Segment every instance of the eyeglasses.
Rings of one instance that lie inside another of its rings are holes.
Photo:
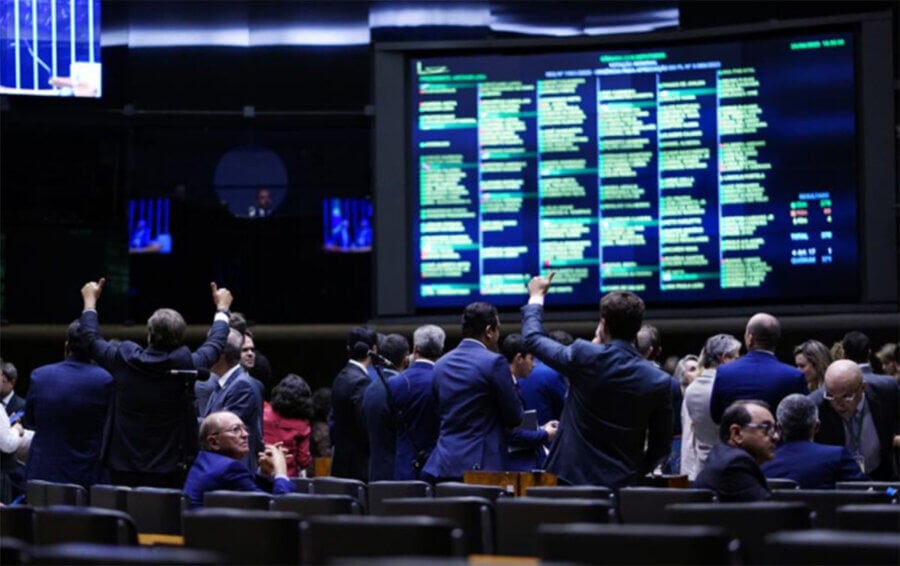
[[[826,392],[823,394],[823,398],[827,401],[832,402],[839,402],[848,403],[854,401],[859,393],[858,391],[852,394],[841,396],[840,397],[831,395]]]
[[[757,429],[763,431],[766,435],[770,436],[775,436],[779,434],[779,427],[775,423],[767,422],[761,423],[748,423],[741,428],[746,428]]]
[[[212,434],[214,436],[223,433],[238,434],[242,433],[247,433],[248,429],[246,425],[242,424],[235,424],[230,427],[216,432]]]

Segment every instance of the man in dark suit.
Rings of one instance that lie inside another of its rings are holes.
[[[237,415],[248,428],[249,436],[249,449],[242,462],[250,469],[255,469],[257,462],[257,454],[264,448],[262,421],[263,400],[262,395],[254,379],[249,375],[241,364],[242,346],[245,342],[244,337],[238,330],[231,328],[223,350],[216,363],[210,368],[215,379],[212,384],[213,389],[206,406],[201,414],[202,418],[217,412],[228,411]]]
[[[363,408],[364,393],[372,382],[368,372],[371,364],[370,352],[377,352],[377,334],[373,329],[364,327],[354,327],[350,332],[347,339],[348,363],[336,376],[332,385],[331,435],[333,444],[333,450],[331,475],[367,481],[369,464],[369,441]]]
[[[652,471],[669,452],[673,424],[670,376],[645,361],[635,349],[634,340],[643,320],[644,302],[634,293],[613,292],[604,296],[600,302],[600,322],[597,333],[597,344],[578,339],[569,346],[564,346],[543,335],[543,304],[554,274],[547,277],[535,277],[528,283],[529,303],[523,307],[523,332],[528,350],[545,363],[569,378],[569,388],[557,436],[549,455],[546,468],[564,482],[577,485],[598,485],[616,488],[636,483],[639,478]]]
[[[763,501],[771,497],[766,479],[760,468],[761,464],[773,458],[778,434],[775,421],[768,406],[761,400],[737,400],[724,411],[719,425],[720,443],[713,446],[706,462],[693,484],[694,488],[715,490],[721,502],[740,502]]]
[[[91,363],[87,348],[80,331],[80,323],[77,319],[69,325],[64,349],[65,361],[40,367],[32,372],[30,386],[26,401],[25,426],[35,431],[26,466],[26,478],[63,483],[75,483],[88,488],[93,484],[107,482],[106,471],[101,460],[101,452],[104,429],[111,406],[113,391],[113,378],[109,372]]]
[[[723,365],[718,369],[712,392],[710,410],[713,421],[718,422],[723,412],[733,401],[741,399],[756,399],[764,401],[771,407],[776,407],[785,396],[794,393],[808,394],[804,374],[795,367],[779,362],[774,353],[781,334],[780,324],[774,316],[764,313],[758,313],[751,317],[747,324],[744,337],[748,353],[734,362]]]
[[[868,479],[850,453],[843,446],[833,446],[814,443],[812,440],[819,427],[818,411],[814,402],[805,395],[792,394],[783,399],[776,412],[782,443],[777,447],[774,459],[763,464],[761,469],[767,478],[785,478],[797,481],[801,489],[833,489],[837,481],[851,481]]]
[[[24,466],[16,460],[16,453],[0,453],[0,496],[0,502],[8,503],[25,492],[25,473]],[[0,400],[5,408],[7,415],[11,418],[17,413],[24,411],[26,406],[26,400],[14,391],[18,376],[17,369],[13,363],[0,361]]]
[[[442,355],[446,335],[443,329],[434,325],[425,325],[416,329],[413,335],[413,345],[412,362],[406,370],[388,380],[388,388],[397,412],[397,433],[393,480],[404,480],[421,479],[421,470],[436,443],[439,431],[439,421],[436,404],[432,392],[435,361]]]
[[[249,449],[249,437],[247,428],[237,415],[227,411],[212,413],[201,422],[199,436],[201,449],[189,472],[184,485],[184,494],[191,508],[202,507],[205,493],[218,490],[261,492],[268,492],[276,495],[295,492],[295,485],[288,479],[285,456],[279,444],[269,445],[259,455],[259,471],[255,475],[243,462]]]
[[[536,411],[538,424],[542,425],[552,420],[560,420],[568,387],[566,378],[552,368],[535,359],[534,367],[528,376],[517,380],[525,406]],[[575,340],[569,333],[561,330],[548,332],[549,337],[566,346],[570,345]]]
[[[505,435],[506,430],[518,426],[522,421],[523,409],[514,389],[507,362],[497,351],[500,334],[499,314],[494,306],[484,302],[474,302],[465,307],[462,318],[462,340],[456,348],[439,359],[435,366],[433,383],[440,419],[440,429],[437,443],[423,470],[423,477],[430,481],[461,480],[466,470],[504,471],[508,469],[508,447]]]
[[[363,411],[365,416],[370,452],[368,481],[377,481],[392,480],[394,475],[397,430],[395,413],[386,386],[387,380],[405,370],[408,364],[409,344],[404,336],[394,333],[386,336],[380,345],[379,352],[381,357],[373,363],[372,369],[381,370],[381,376],[376,375],[365,392],[363,402]]]
[[[844,335],[841,342],[844,353],[844,358],[856,362],[860,369],[866,382],[871,384],[874,383],[886,387],[892,384],[896,386],[900,385],[893,376],[875,373],[872,367],[871,362],[872,354],[870,341],[867,335],[858,331],[850,331]]]
[[[898,431],[898,391],[896,385],[865,380],[857,363],[847,359],[835,361],[827,368],[823,387],[809,395],[811,399],[817,405],[821,425],[814,439],[819,443],[846,447],[865,473],[874,480],[889,481],[897,479],[892,447],[893,437]]]
[[[133,486],[179,487],[183,484],[184,474],[196,452],[197,434],[197,417],[192,398],[193,382],[189,376],[172,372],[190,372],[211,366],[219,357],[228,333],[228,310],[233,300],[230,291],[211,282],[212,299],[218,311],[204,344],[193,353],[183,343],[186,324],[182,316],[172,309],[157,309],[148,320],[148,344],[146,348],[130,341],[108,342],[100,334],[96,305],[106,280],[102,278],[97,282],[88,282],[81,289],[84,307],[80,323],[92,359],[112,374],[115,381],[114,410],[112,416],[110,436],[106,448],[106,461],[113,484]]]

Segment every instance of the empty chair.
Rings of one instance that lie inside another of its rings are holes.
[[[900,489],[900,481],[845,481],[841,482],[837,482],[835,488],[841,490],[855,490],[878,491],[885,492],[889,490],[894,490],[895,495]]]
[[[597,523],[609,523],[614,509],[612,502],[607,500],[585,499],[554,499],[526,497],[516,499],[502,498],[495,502],[496,532],[496,553],[504,555],[513,555],[536,556],[538,552],[537,528],[542,524],[582,522]]]
[[[362,514],[362,509],[356,499],[347,495],[313,494],[303,494],[294,493],[280,495],[273,497],[270,509],[277,511],[294,512],[301,516],[322,515],[340,515],[344,514],[357,515]]]
[[[262,492],[252,492],[221,490],[204,493],[204,507],[232,508],[262,510],[268,510],[273,496],[270,494]]]
[[[768,488],[771,490],[780,489],[799,489],[799,484],[797,481],[787,478],[766,478]]]
[[[878,533],[848,532],[833,530],[809,530],[801,531],[775,533],[765,538],[765,563],[775,565],[815,564],[820,565],[895,565],[900,563],[900,537],[896,536],[891,537]]]
[[[494,546],[494,515],[493,502],[485,498],[475,497],[460,497],[420,498],[409,498],[387,499],[383,501],[383,514],[387,516],[426,516],[451,520],[462,530],[465,554],[492,554]]]
[[[619,490],[617,496],[618,515],[621,522],[626,524],[637,523],[667,523],[667,517],[665,510],[666,505],[674,503],[707,503],[716,501],[715,492],[705,489],[687,488],[689,489],[648,487],[626,487]]]
[[[558,499],[581,498],[607,500],[615,497],[613,492],[610,488],[599,486],[533,486],[526,489],[525,495],[531,497],[553,498]]]
[[[30,548],[27,543],[17,538],[5,536],[0,536],[0,564],[9,565],[14,565],[31,563]]]
[[[127,512],[127,493],[132,490],[129,486],[124,486],[101,484],[97,484],[90,487],[90,498],[91,506],[101,508],[118,510]]]
[[[317,477],[312,479],[310,494],[320,494],[347,495],[356,498],[365,513],[368,498],[367,493],[367,487],[364,481],[349,478],[327,477]]]
[[[162,546],[147,546],[131,547],[86,543],[64,543],[31,548],[30,564],[67,565],[117,564],[170,565],[209,565],[220,564],[224,561],[220,554],[210,551]]]
[[[82,486],[77,484],[48,482],[45,488],[45,505],[60,505],[85,506],[89,504],[89,495],[87,490]]]
[[[134,520],[139,532],[146,533],[180,535],[182,531],[181,516],[185,503],[184,495],[180,490],[168,488],[139,487],[127,492],[127,512]]]
[[[123,512],[115,510],[76,506],[50,506],[35,509],[34,522],[34,543],[41,545],[69,542],[84,542],[119,545],[137,545],[137,531],[134,523],[130,516]]]
[[[294,485],[296,489],[295,493],[307,494],[311,492],[311,487],[312,481],[310,478],[298,477],[292,477],[288,479]]]
[[[726,528],[732,538],[737,538],[740,542],[740,552],[743,564],[763,564],[763,543],[765,536],[774,532],[788,530],[809,529],[811,524],[809,507],[800,502],[753,502],[751,503],[680,503],[667,505],[665,512],[669,518],[669,522],[678,525],[697,525],[718,526]]]
[[[482,497],[494,501],[501,497],[509,495],[502,487],[495,486],[472,484],[468,484],[460,482],[443,482],[435,485],[435,497],[460,497],[465,496]]]
[[[681,564],[685,565],[702,564],[715,565],[732,563],[731,538],[725,528],[705,526],[645,525],[592,524],[574,523],[566,525],[543,525],[538,530],[538,557],[543,561],[569,562],[583,564]]]
[[[856,504],[854,505],[845,505],[837,507],[835,511],[836,523],[836,528],[842,530],[898,533],[900,529],[900,505],[892,504]]]
[[[841,505],[875,503],[890,503],[892,498],[887,494],[880,492],[871,492],[859,490],[774,490],[773,495],[773,501],[794,501],[806,503],[815,513],[813,520],[813,528],[836,528],[836,523],[835,509]]]
[[[382,507],[381,503],[384,499],[393,498],[432,497],[434,491],[431,485],[427,482],[415,480],[406,480],[402,481],[377,481],[368,483],[368,513],[374,515],[382,514]]]
[[[298,564],[300,559],[299,517],[293,513],[247,509],[205,508],[183,512],[183,520],[185,547],[196,549],[209,550],[220,553],[227,563],[240,564]]]
[[[335,558],[344,557],[398,556],[462,556],[462,532],[450,520],[427,517],[343,516],[325,517],[321,516],[302,521],[302,543],[305,564],[324,564]]]
[[[32,543],[34,539],[34,508],[30,506],[2,506],[0,509],[0,536],[10,538],[18,539],[25,543]]]
[[[28,480],[26,486],[26,502],[33,507],[38,507],[47,505],[46,498],[46,488],[51,482],[33,479],[34,480]]]

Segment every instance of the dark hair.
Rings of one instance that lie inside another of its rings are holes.
[[[482,336],[486,328],[491,327],[496,327],[499,319],[498,311],[494,306],[486,302],[473,302],[465,307],[462,316],[462,334],[463,338],[478,338]]]
[[[722,415],[719,427],[719,435],[722,443],[727,443],[730,437],[730,429],[731,425],[736,424],[742,428],[752,421],[752,417],[747,408],[748,405],[755,405],[763,407],[771,412],[769,405],[762,400],[750,400],[737,400],[727,407]]]
[[[283,417],[299,419],[310,419],[313,415],[312,391],[306,381],[301,377],[295,374],[288,374],[273,388],[271,404],[274,411]]]
[[[313,392],[312,399],[312,420],[326,422],[331,410],[331,389],[327,387],[319,387]]]
[[[67,327],[67,336],[68,350],[71,356],[76,360],[85,362],[90,360],[90,354],[87,343],[81,333],[80,319],[76,319]]]
[[[186,328],[186,324],[181,314],[172,309],[166,308],[156,309],[147,322],[150,343],[155,347],[165,351],[171,351],[182,345]]]
[[[242,313],[232,311],[229,316],[229,325],[242,333],[246,333],[248,326],[248,322]]]
[[[777,347],[781,334],[781,327],[778,319],[771,315],[764,313],[760,313],[753,316],[748,323],[746,330],[753,338],[757,348],[769,351],[773,351]]]
[[[863,333],[858,331],[851,331],[846,333],[841,341],[845,358],[858,363],[869,363],[869,356],[871,351],[869,338]]]
[[[501,353],[509,363],[512,363],[516,356],[516,355],[520,354],[523,356],[527,353],[524,340],[522,334],[510,334],[503,339],[500,349]]]
[[[571,345],[574,341],[574,337],[568,332],[564,330],[558,329],[549,332],[548,337],[561,344],[565,346]]]
[[[244,335],[240,331],[235,328],[230,328],[229,333],[225,342],[223,350],[223,353],[225,361],[228,365],[230,367],[240,362],[241,356],[241,351],[244,339]]]
[[[18,374],[16,366],[13,363],[0,360],[0,372],[7,377],[10,382],[15,383],[18,378]]]
[[[630,292],[610,292],[600,300],[600,315],[606,322],[606,330],[610,338],[633,341],[642,324],[645,308],[643,300],[635,294]]]
[[[377,335],[374,329],[367,327],[355,327],[350,330],[347,340],[347,345],[349,358],[357,361],[366,359],[370,350],[377,344]]]
[[[410,349],[408,340],[400,334],[393,333],[387,335],[383,341],[380,348],[380,354],[392,363],[398,370],[402,365],[405,357],[409,355]]]
[[[654,325],[644,324],[639,329],[636,336],[636,347],[641,356],[650,359],[655,359],[661,351],[661,336],[659,331]]]

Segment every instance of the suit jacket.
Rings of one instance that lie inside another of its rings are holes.
[[[536,360],[533,370],[528,376],[517,380],[525,407],[536,410],[538,423],[542,425],[551,420],[558,420],[561,416],[567,390],[567,384],[561,374],[552,368]]]
[[[756,461],[744,450],[721,443],[712,447],[705,465],[691,487],[709,489],[717,492],[720,502],[747,502],[768,500],[771,496],[765,477]]]
[[[521,423],[523,408],[514,390],[507,361],[500,354],[490,351],[481,343],[472,339],[464,339],[457,347],[440,358],[436,363],[433,376],[433,383],[440,419],[439,438],[423,470],[424,476],[435,478],[461,478],[466,470],[504,471],[508,469],[508,448],[505,436],[506,429],[517,427]]]
[[[507,441],[509,445],[509,462],[508,471],[515,471],[528,472],[543,468],[546,458],[543,446],[550,440],[547,432],[540,428],[525,428],[521,426],[507,432]],[[532,410],[523,399],[521,391],[517,386],[516,392],[525,409]]]
[[[202,414],[203,418],[217,411],[229,411],[240,417],[248,429],[249,439],[249,451],[242,461],[250,470],[255,470],[257,463],[257,454],[264,449],[262,418],[262,409],[263,403],[262,396],[256,384],[256,380],[250,376],[241,366],[237,366],[226,382],[224,388],[219,385],[218,378],[213,382],[213,389],[206,407]]]
[[[775,458],[760,466],[766,478],[787,478],[797,481],[801,489],[834,489],[836,481],[853,481],[870,479],[862,473],[858,464],[844,447],[818,444],[808,441],[795,441],[782,444],[776,449]]]
[[[523,309],[523,333],[528,349],[545,363],[569,378],[569,388],[558,432],[548,457],[546,469],[568,483],[578,485],[598,485],[616,488],[631,484],[652,470],[669,453],[673,424],[670,376],[644,360],[632,344],[618,339],[600,346],[579,339],[569,346],[564,346],[543,335],[543,308],[539,305],[525,305]]]
[[[681,413],[682,425],[681,466],[680,470],[682,474],[686,474],[689,480],[693,481],[706,462],[711,447],[720,442],[718,426],[712,420],[709,413],[711,392],[716,373],[716,368],[707,368],[685,390]]]
[[[268,402],[264,402],[263,415],[263,431],[265,444],[274,444],[282,441],[284,447],[292,457],[287,460],[287,472],[289,477],[297,477],[301,471],[309,467],[313,461],[310,452],[310,446],[311,426],[309,420],[298,418],[287,418],[276,412]]]
[[[106,448],[106,460],[109,468],[116,471],[150,474],[172,474],[190,461],[197,452],[197,414],[193,408],[191,390],[194,384],[185,382],[184,378],[168,375],[169,370],[207,368],[217,360],[222,351],[229,329],[228,323],[220,320],[214,321],[204,343],[193,354],[186,345],[168,352],[151,346],[145,348],[131,341],[112,343],[103,339],[100,333],[97,312],[91,310],[83,312],[80,319],[82,332],[90,347],[91,358],[112,374],[115,384],[114,405],[111,424],[111,431]]]
[[[375,481],[392,480],[394,473],[396,445],[396,432],[395,416],[389,403],[387,390],[381,378],[376,375],[365,391],[363,399],[363,409],[369,441],[369,458],[368,481]],[[381,369],[385,381],[399,372],[388,369]]]
[[[295,485],[286,478],[277,478],[273,481],[251,473],[241,461],[213,452],[201,450],[197,456],[188,474],[184,488],[184,494],[190,507],[194,508],[203,506],[203,498],[205,493],[218,490],[268,492],[276,495],[295,492]]]
[[[43,366],[33,370],[26,405],[26,426],[35,431],[26,466],[26,478],[63,483],[75,483],[87,488],[104,480],[104,469],[101,459],[103,435],[111,406],[114,388],[111,374],[99,366],[70,359],[62,362]]]
[[[770,352],[755,350],[736,360],[718,367],[712,393],[710,410],[712,419],[718,424],[725,409],[735,400],[751,399],[762,400],[769,404],[773,413],[782,399],[792,393],[808,394],[804,374],[795,367],[782,363]]]
[[[25,474],[24,466],[17,461],[15,451],[8,453],[0,453],[0,502],[9,503],[16,497],[24,493],[26,489]],[[6,407],[7,419],[15,413],[20,411],[24,411],[26,407],[26,401],[14,391]]]
[[[893,436],[898,433],[898,390],[895,384],[866,378],[865,393],[868,406],[877,434],[880,446],[880,466],[866,473],[874,480],[883,481],[892,481],[898,477],[892,448]],[[824,388],[820,388],[808,396],[817,404],[821,425],[814,439],[817,443],[841,446],[845,446],[845,432],[842,418],[824,398]]]
[[[406,370],[400,374],[389,379],[388,386],[398,412],[397,436],[393,480],[421,479],[416,476],[413,464],[418,449],[424,451],[426,457],[433,451],[439,432],[440,421],[437,412],[437,406],[432,392],[433,384],[434,362],[417,360]]]
[[[364,481],[368,481],[369,453],[369,440],[363,408],[363,400],[366,389],[372,382],[368,374],[359,367],[349,362],[335,377],[332,387],[332,435],[333,451],[331,472],[333,476],[357,479]]]

